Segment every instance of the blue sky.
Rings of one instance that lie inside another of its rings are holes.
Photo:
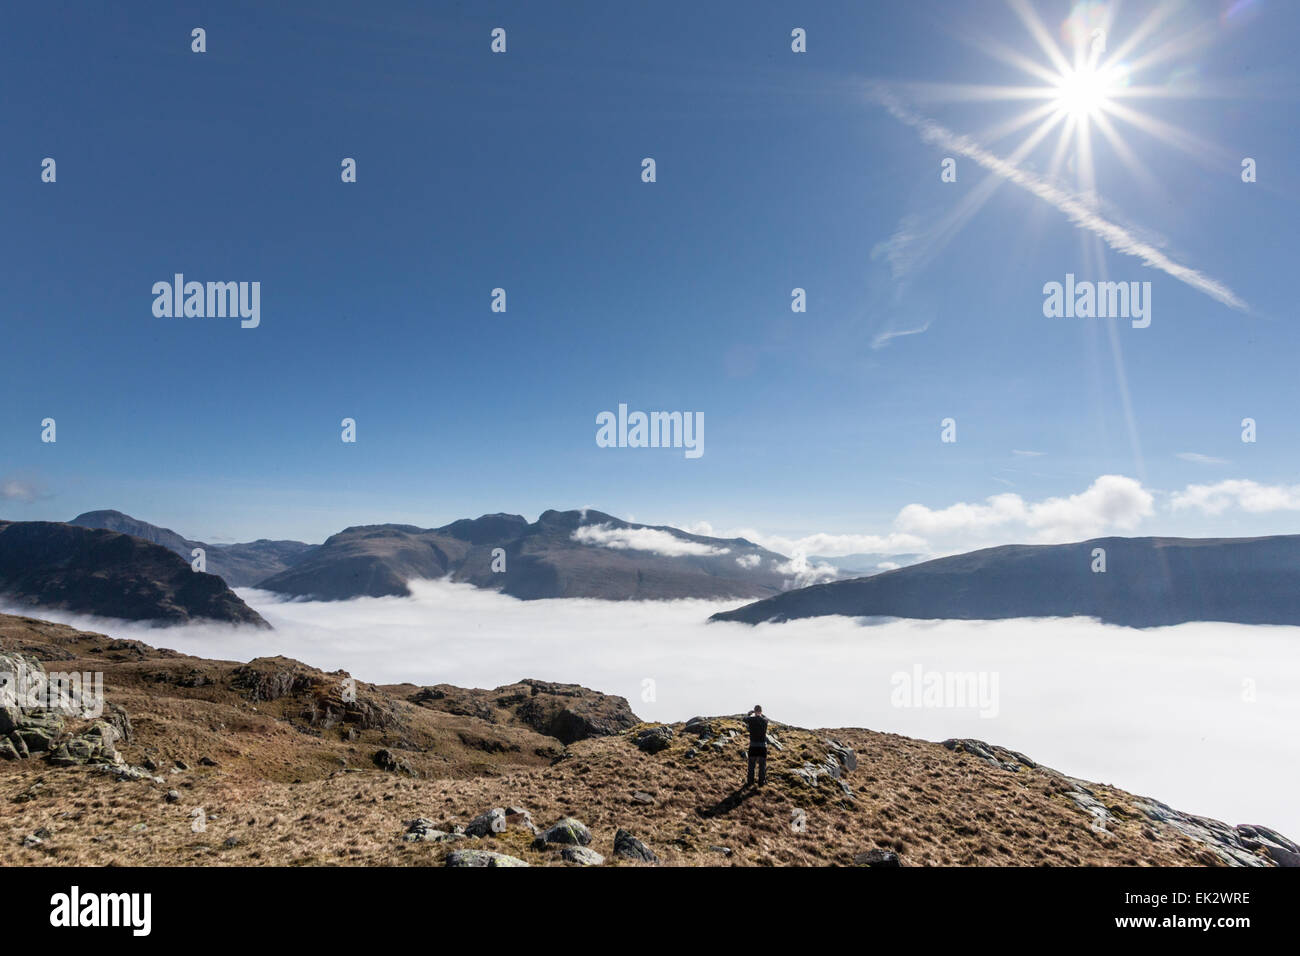
[[[132,4],[131,14],[57,2],[7,10],[0,36],[4,130],[0,167],[4,372],[0,413],[0,516],[65,520],[86,509],[115,508],[212,542],[277,536],[319,540],[346,525],[393,520],[431,526],[486,512],[591,506],[637,520],[760,532],[813,551],[913,550],[1106,533],[1251,534],[1300,532],[1294,285],[1297,224],[1295,5],[1272,1],[1032,5],[1033,19],[1070,56],[1070,28],[1105,22],[1111,52],[1133,37],[1128,105],[1156,123],[1113,122],[1118,148],[1093,124],[1091,165],[1071,139],[1053,171],[1054,129],[1017,166],[1077,194],[1091,168],[1095,212],[1246,302],[1236,309],[1137,258],[1108,249],[1051,204],[958,154],[956,183],[940,182],[946,150],[883,108],[880,91],[1001,158],[1011,156],[1037,123],[1000,137],[997,128],[1035,103],[982,97],[978,88],[1043,86],[994,47],[1049,68],[1051,62],[1014,6],[984,1],[862,4],[448,4]],[[677,449],[597,448],[595,416],[624,402],[633,409],[697,411],[705,416],[705,455],[690,461]],[[1152,323],[1044,317],[1042,285],[1066,277],[1152,282]],[[194,281],[260,281],[262,322],[153,316],[151,286],[179,271]],[[970,213],[940,246],[926,238],[963,207]],[[358,182],[340,182],[341,158],[357,159]],[[490,53],[492,28],[507,29],[507,53]],[[339,441],[342,418],[357,419],[358,442]],[[1257,160],[1258,182],[1241,182],[1241,158]],[[494,287],[507,289],[508,312],[489,311]],[[192,28],[207,30],[207,53],[190,52]],[[792,288],[807,289],[807,313],[790,311]],[[792,28],[806,29],[808,53],[790,51]],[[940,442],[940,420],[957,420],[957,442]],[[57,160],[57,183],[41,183],[42,158]],[[1258,421],[1258,442],[1241,442],[1242,418]],[[45,417],[57,420],[57,443],[40,442]],[[645,156],[657,160],[657,182],[640,181]],[[998,188],[972,203],[990,174]]]

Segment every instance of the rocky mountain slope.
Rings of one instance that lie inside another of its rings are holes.
[[[245,663],[207,660],[27,618],[0,616],[0,671],[82,672],[102,671],[107,707],[99,717],[55,714],[0,704],[0,865],[424,865],[457,866],[578,865],[1275,865],[1300,863],[1300,848],[1265,826],[1227,826],[1106,785],[1081,782],[1002,748],[967,739],[935,743],[857,729],[807,730],[773,723],[768,784],[742,790],[745,736],[736,716],[700,718],[668,725],[641,724],[622,699],[575,686],[528,680],[492,690],[364,684],[281,657]]]
[[[193,549],[200,548],[204,551],[207,572],[219,576],[232,588],[252,586],[265,579],[281,572],[319,547],[298,541],[261,539],[252,542],[222,545],[215,545],[185,538],[170,529],[158,527],[115,510],[100,510],[83,513],[72,519],[68,524],[129,534],[163,546],[179,555],[188,563],[192,560]]]
[[[130,535],[52,522],[0,522],[0,596],[19,606],[57,609],[122,619],[177,624],[201,619],[268,626],[216,575],[194,572],[186,561],[164,547]]]
[[[429,530],[401,524],[353,527],[329,538],[321,547],[284,572],[259,583],[260,588],[286,594],[330,600],[408,594],[408,580],[443,577],[501,591],[521,599],[588,597],[614,600],[755,597],[779,593],[790,582],[786,558],[743,539],[716,539],[667,527],[633,524],[593,510],[544,512],[534,524],[517,515],[489,515]],[[505,571],[493,571],[494,551],[500,549]]]
[[[1110,623],[1143,628],[1195,621],[1219,621],[1258,624],[1300,624],[1300,535],[1234,539],[1127,538],[1110,537],[1063,545],[997,547],[939,559],[864,578],[833,582],[791,591],[716,615],[712,619],[756,623],[827,615],[874,616],[937,619],[995,619],[1019,617],[1091,616]],[[1104,552],[1105,572],[1095,572],[1098,551]]]

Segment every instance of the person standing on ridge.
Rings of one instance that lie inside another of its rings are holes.
[[[748,771],[747,787],[755,785],[755,770],[757,765],[759,774],[758,785],[762,786],[766,783],[767,737],[768,719],[763,715],[761,705],[755,705],[751,712],[743,718],[749,730]]]

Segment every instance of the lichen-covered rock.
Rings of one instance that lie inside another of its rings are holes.
[[[541,834],[538,839],[544,844],[556,844],[588,846],[592,840],[592,835],[589,829],[580,821],[574,818],[567,817],[562,819]]]
[[[487,811],[474,818],[466,828],[465,832],[468,837],[482,837],[494,835],[502,832],[506,829],[507,817],[505,810],[498,807]]]
[[[63,740],[58,746],[47,755],[47,762],[56,766],[72,766],[93,763],[119,764],[123,759],[116,748],[120,733],[115,726],[104,720],[97,720],[88,728],[79,734]]]
[[[484,850],[465,849],[453,851],[446,856],[445,867],[525,867],[530,864],[513,856]]]
[[[638,732],[634,738],[635,745],[647,753],[657,753],[667,748],[673,736],[673,731],[671,727],[664,725]]]
[[[596,866],[601,865],[605,862],[605,858],[597,852],[587,847],[579,846],[565,846],[560,852],[561,859],[567,862],[585,866]]]

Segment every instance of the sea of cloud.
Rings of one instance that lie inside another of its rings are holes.
[[[207,624],[165,629],[45,612],[41,616],[206,657],[242,660],[279,653],[327,670],[344,669],[362,681],[494,687],[527,677],[577,683],[626,697],[638,715],[651,720],[682,720],[697,714],[737,713],[758,702],[777,721],[816,727],[864,727],[928,739],[974,737],[1005,746],[1074,776],[1106,783],[1232,823],[1261,823],[1300,839],[1300,734],[1300,628],[1199,623],[1149,630],[1124,629],[1081,618],[998,622],[820,619],[756,626],[706,622],[710,613],[742,602],[611,602],[575,599],[523,602],[464,584],[415,581],[412,596],[328,603],[284,601],[262,591],[238,592],[275,627],[270,631]],[[996,674],[996,716],[980,716],[988,707],[899,707],[897,674],[921,671]]]

